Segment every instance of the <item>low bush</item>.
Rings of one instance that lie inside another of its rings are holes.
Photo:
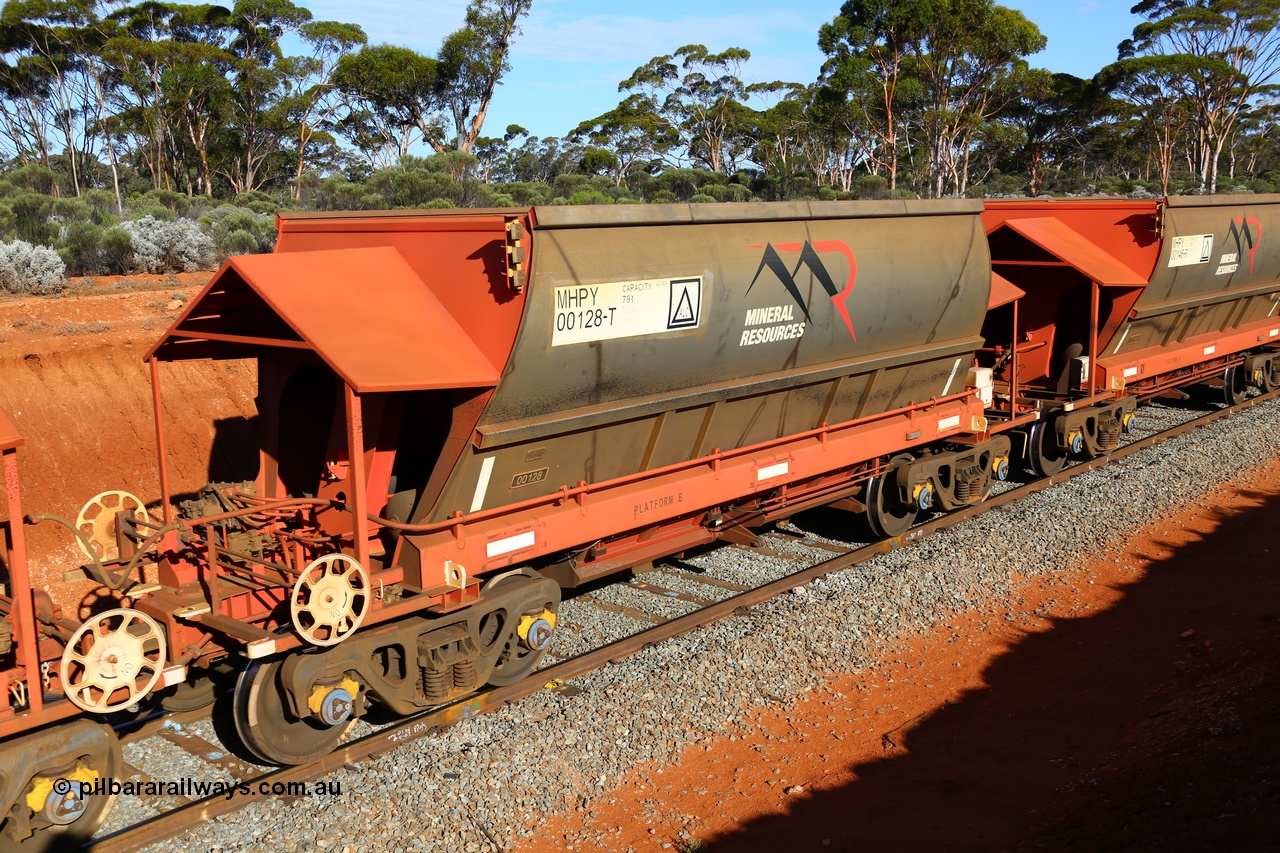
[[[0,293],[15,294],[54,295],[62,293],[66,290],[66,265],[56,251],[44,246],[35,246],[20,240],[0,244]]]
[[[168,222],[160,221],[150,216],[146,216],[136,221],[123,222],[120,227],[129,233],[133,252],[132,265],[135,270],[148,273],[190,272],[208,268],[214,264],[214,244],[212,239],[202,231],[197,223],[187,220]]]

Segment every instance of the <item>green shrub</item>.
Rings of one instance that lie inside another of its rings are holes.
[[[100,254],[100,269],[103,274],[124,274],[130,267],[133,255],[132,237],[129,232],[120,227],[113,227],[104,231],[101,235],[99,244]]]
[[[590,177],[582,174],[564,174],[556,176],[551,187],[556,195],[568,198],[578,191],[590,188]]]
[[[119,212],[115,194],[111,190],[97,188],[86,191],[82,197],[85,203],[91,207],[99,217],[108,216],[114,219]],[[99,219],[94,219],[98,224],[102,224]]]
[[[29,164],[6,172],[6,180],[16,192],[26,191],[38,193],[48,196],[52,195],[57,185],[57,177],[53,171],[37,164]]]
[[[718,200],[711,195],[700,192],[691,196],[688,203],[714,203]]]
[[[73,276],[81,276],[100,272],[102,229],[90,222],[78,221],[69,223],[62,229],[59,241],[58,253],[66,265],[66,274]]]
[[[131,213],[130,220],[137,221],[149,217],[154,220],[165,222],[175,222],[178,218],[176,213],[171,209],[163,205],[152,203],[146,203],[136,209]]]
[[[612,204],[615,200],[595,189],[582,189],[569,196],[567,200],[567,204],[580,205],[589,205]]]
[[[280,207],[279,202],[269,194],[261,191],[251,191],[237,194],[232,202],[235,206],[247,209],[260,214],[274,214]]]
[[[499,186],[501,191],[513,198],[518,206],[530,206],[548,203],[555,193],[548,184],[538,182],[515,182]]]
[[[256,253],[258,249],[258,238],[248,230],[241,229],[232,231],[223,236],[218,245],[219,250],[226,255],[239,255]]]
[[[53,199],[49,196],[29,191],[22,191],[7,199],[7,204],[15,216],[14,231],[20,239],[33,245],[46,245],[52,242],[57,231],[57,224],[50,221]]]
[[[191,205],[191,199],[184,194],[164,189],[151,189],[129,204],[136,211],[132,218],[139,219],[143,216],[150,215],[160,218],[154,214],[154,209],[159,208],[167,209],[172,216],[167,221],[172,221],[178,215],[186,214]]]
[[[872,200],[884,198],[889,191],[889,180],[881,175],[868,175],[858,179],[856,191],[858,198]]]

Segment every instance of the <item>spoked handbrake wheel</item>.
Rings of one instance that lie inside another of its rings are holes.
[[[127,491],[113,490],[100,493],[89,500],[80,511],[76,519],[75,527],[84,537],[83,541],[77,537],[77,545],[87,558],[108,562],[118,560],[120,553],[117,537],[118,513],[131,510],[140,521],[150,522],[145,506],[139,498]]]
[[[121,710],[137,703],[147,696],[160,679],[166,660],[166,641],[161,627],[145,613],[128,608],[118,608],[92,616],[74,632],[63,652],[59,673],[62,686],[67,698],[75,705],[86,711],[105,713]]]

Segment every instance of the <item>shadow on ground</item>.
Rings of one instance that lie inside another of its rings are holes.
[[[1028,635],[987,668],[984,686],[895,736],[898,747],[883,759],[853,767],[858,779],[847,786],[798,795],[787,814],[754,819],[732,834],[706,840],[700,851],[917,851],[1280,850],[1280,569],[1280,496],[1271,496],[1259,507],[1219,512],[1214,531],[1185,545],[1156,548],[1145,579],[1126,586],[1115,606],[1095,614],[1056,620],[1051,631]]]

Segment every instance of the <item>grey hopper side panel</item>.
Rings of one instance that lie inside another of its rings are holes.
[[[901,202],[879,207],[832,203],[845,215],[814,218],[816,204],[652,206],[656,208],[559,208],[537,211],[526,309],[511,359],[478,426],[476,446],[460,460],[435,507],[419,509],[419,521],[554,493],[561,485],[601,481],[834,423],[875,414],[963,389],[969,361],[979,341],[990,288],[989,254],[977,204],[963,201],[928,207],[928,216]],[[677,280],[698,282],[698,324],[654,333],[555,344],[556,289]],[[691,221],[688,209],[707,207],[759,214],[748,221]],[[775,328],[785,334],[750,339],[753,330]]]

